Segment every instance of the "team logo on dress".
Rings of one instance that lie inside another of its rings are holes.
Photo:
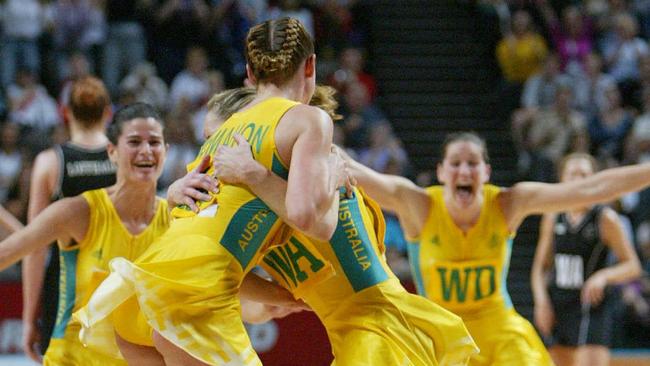
[[[438,235],[435,235],[431,240],[431,244],[436,246],[440,246],[440,240]]]

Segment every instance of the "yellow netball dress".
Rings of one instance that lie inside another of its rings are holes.
[[[157,200],[157,206],[155,216],[144,231],[136,235],[131,234],[123,225],[105,189],[86,191],[82,195],[89,205],[89,225],[83,240],[75,245],[60,247],[60,291],[58,312],[52,339],[44,358],[44,365],[84,366],[127,365],[124,361],[84,347],[79,340],[80,324],[71,321],[71,314],[86,304],[95,289],[108,274],[108,262],[115,257],[135,259],[159,236],[167,229],[169,222],[167,202],[161,199]]]
[[[361,191],[355,190],[353,199],[344,198],[340,202],[337,228],[330,243],[313,241],[296,231],[287,240],[281,239],[283,244],[267,250],[261,264],[276,280],[296,296],[302,298],[315,312],[326,328],[334,356],[334,364],[343,366],[370,365],[417,365],[421,366],[442,365],[464,365],[472,354],[479,352],[460,318],[422,297],[408,293],[400,284],[385,262],[383,242],[384,223],[382,214],[376,204],[365,197]]]
[[[506,286],[506,281],[514,233],[509,231],[497,199],[500,188],[486,183],[483,187],[484,202],[478,222],[465,233],[454,223],[445,206],[442,186],[434,186],[427,189],[432,202],[430,212],[421,235],[409,243],[409,256],[418,292],[456,314],[460,315],[480,349],[480,354],[472,358],[470,365],[551,365],[552,361],[532,325],[514,311]]]
[[[243,186],[221,184],[219,193],[212,195],[211,201],[199,203],[200,210],[198,215],[185,207],[177,207],[172,210],[173,221],[168,231],[134,262],[122,259],[114,260],[111,264],[112,276],[102,284],[102,302],[93,309],[87,308],[82,320],[88,331],[122,302],[135,293],[141,311],[149,325],[164,337],[196,358],[211,365],[261,365],[242,324],[238,292],[243,277],[258,263],[262,250],[284,224],[278,218],[266,205]],[[213,154],[220,145],[235,145],[234,134],[239,133],[249,141],[255,159],[284,178],[288,173],[287,166],[280,161],[274,139],[276,125],[284,114],[298,103],[280,98],[270,98],[247,110],[232,115],[203,145],[195,161],[187,167],[192,169],[204,156]],[[117,316],[112,312],[113,323]]]

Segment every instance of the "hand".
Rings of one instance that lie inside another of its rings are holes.
[[[243,136],[239,134],[232,135],[238,145],[230,147],[222,145],[218,148],[213,160],[215,174],[221,182],[232,184],[239,184],[254,185],[267,173],[267,169],[256,161],[254,160],[251,149],[251,146]]]
[[[23,332],[22,343],[24,352],[30,359],[39,364],[43,363],[42,362],[42,357],[38,351],[40,343],[40,333],[35,323],[31,321],[23,320]]]
[[[603,301],[604,295],[604,291],[607,285],[607,280],[604,275],[597,272],[590,276],[584,284],[581,293],[581,300],[583,304],[597,305]]]
[[[168,187],[167,198],[170,206],[175,206],[179,204],[184,204],[190,207],[194,212],[198,212],[198,207],[195,202],[198,201],[209,201],[210,196],[207,192],[218,193],[218,187],[217,180],[209,175],[204,173],[209,167],[210,163],[210,156],[204,156],[199,165],[194,169],[183,177],[177,180]]]
[[[352,198],[353,192],[353,187],[357,184],[356,180],[350,171],[349,163],[347,158],[340,148],[334,145],[333,144],[329,158],[329,167],[332,181],[334,185],[334,189],[338,189],[340,187],[345,187],[346,191],[346,198]]]
[[[536,326],[542,335],[546,336],[550,336],[553,327],[555,322],[554,311],[550,302],[548,300],[537,303],[536,301],[534,308],[534,322]]]

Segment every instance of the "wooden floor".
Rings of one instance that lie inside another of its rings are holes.
[[[625,350],[623,351],[612,351],[612,361],[610,362],[610,366],[650,366],[650,351],[646,350],[640,351],[628,350],[630,351]]]

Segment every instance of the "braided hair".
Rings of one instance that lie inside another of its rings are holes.
[[[314,45],[313,41],[302,24],[297,19],[285,17],[264,22],[250,29],[247,36],[246,49],[246,58],[253,75],[258,82],[270,82],[280,87],[291,78],[298,69],[301,63],[314,53]]]

